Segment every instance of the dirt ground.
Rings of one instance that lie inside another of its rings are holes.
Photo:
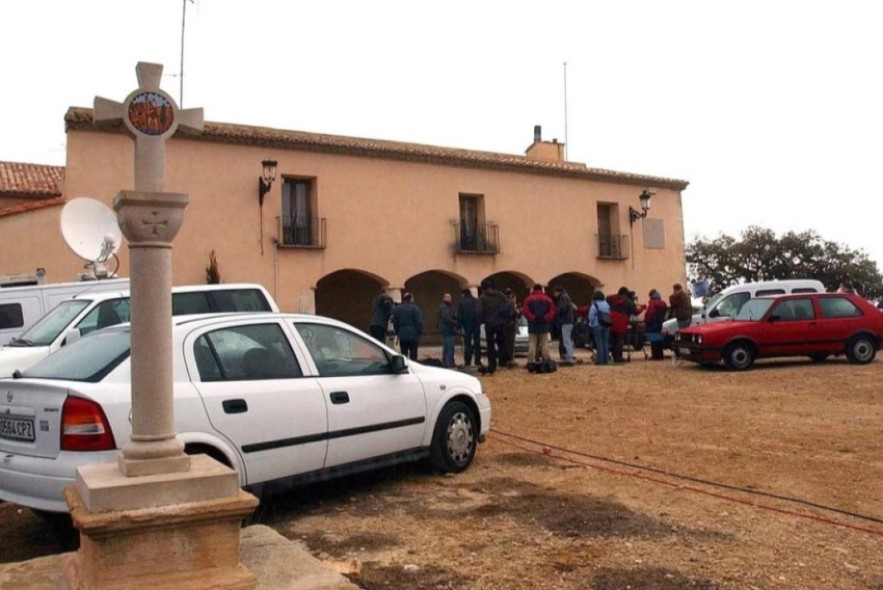
[[[482,378],[493,404],[492,432],[467,473],[443,477],[416,465],[312,487],[265,500],[255,519],[307,544],[314,554],[336,565],[363,589],[712,589],[883,589],[883,361],[856,367],[839,358],[817,365],[806,360],[766,361],[744,374],[704,369],[687,363],[651,362],[633,353],[631,363],[604,367],[583,364],[546,375],[530,375],[521,367]],[[0,505],[0,561],[15,561],[71,548],[71,543],[27,512],[10,505]]]

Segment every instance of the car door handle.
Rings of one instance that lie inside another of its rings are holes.
[[[229,400],[225,400],[221,403],[225,413],[231,414],[244,413],[248,411],[247,402],[243,399],[233,399]]]
[[[346,391],[338,391],[330,393],[330,399],[333,404],[342,404],[349,403],[350,399]]]

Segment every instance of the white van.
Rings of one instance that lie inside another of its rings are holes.
[[[65,299],[18,337],[12,339],[9,344],[0,348],[0,377],[9,377],[17,370],[24,370],[63,346],[95,330],[130,320],[130,303],[128,290],[118,290],[113,292],[97,293],[84,293]],[[172,314],[177,315],[248,311],[279,311],[276,302],[263,286],[256,284],[209,284],[172,287]]]
[[[746,301],[757,296],[799,293],[815,293],[825,292],[825,287],[820,281],[807,279],[790,279],[737,284],[725,289],[707,301],[699,312],[694,315],[691,322],[691,326],[728,319],[736,315]],[[678,328],[676,318],[664,321],[662,328],[662,333],[664,341],[669,344]]]
[[[129,290],[129,278],[83,281],[59,283],[19,285],[0,288],[0,345],[4,345],[22,333],[62,301],[77,295],[125,290]]]

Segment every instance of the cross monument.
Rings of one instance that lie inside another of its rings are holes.
[[[130,251],[132,433],[116,463],[88,464],[77,469],[76,485],[64,489],[74,526],[80,531],[80,549],[67,566],[68,587],[78,590],[112,590],[138,587],[183,590],[242,590],[255,588],[257,578],[242,565],[239,558],[240,522],[259,504],[256,498],[240,489],[238,472],[204,455],[188,456],[175,430],[172,343],[172,242],[182,225],[189,195],[165,192],[165,143],[178,131],[200,133],[203,128],[203,109],[181,110],[159,86],[163,66],[140,62],[136,68],[139,85],[122,103],[95,97],[93,116],[95,125],[122,124],[135,141],[134,190],[120,190],[112,203]]]
[[[171,259],[172,241],[180,228],[189,198],[186,194],[165,193],[165,142],[179,129],[197,134],[203,130],[203,109],[179,110],[171,97],[159,88],[163,66],[141,62],[136,68],[139,87],[121,103],[98,97],[94,100],[94,124],[122,122],[135,140],[134,191],[121,191],[113,201],[122,233],[129,240],[131,300],[132,435],[119,460],[120,470],[128,476],[189,470],[190,462],[174,429],[172,360],[171,353]]]

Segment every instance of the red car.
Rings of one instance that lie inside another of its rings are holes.
[[[818,363],[833,355],[845,354],[851,363],[866,364],[873,360],[883,338],[883,313],[858,295],[834,293],[812,293],[757,297],[747,301],[732,320],[705,324],[680,330],[674,348],[681,358],[705,365],[713,365],[722,360],[729,370],[745,370],[751,367],[757,358],[796,356],[807,356]]]

